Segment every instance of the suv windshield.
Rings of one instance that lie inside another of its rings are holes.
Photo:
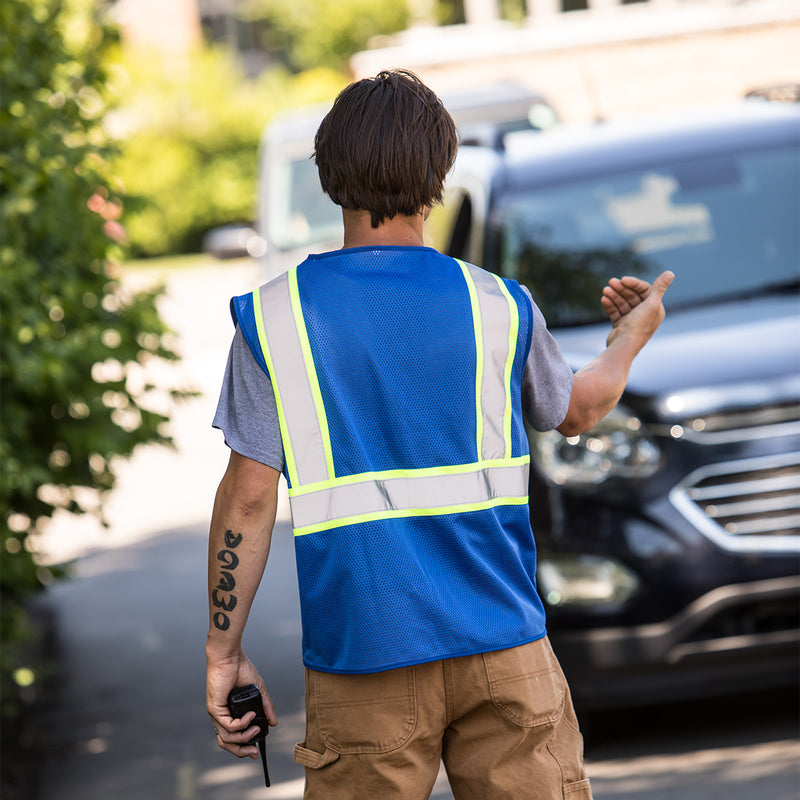
[[[612,276],[635,275],[650,280],[667,268],[679,275],[664,303],[672,308],[743,297],[796,285],[800,271],[800,239],[797,228],[800,217],[800,164],[796,148],[779,148],[728,155],[717,155],[610,174],[579,181],[539,187],[501,197],[492,216],[489,255],[501,274],[526,284],[552,327],[597,321],[603,317],[597,300],[607,280]]]

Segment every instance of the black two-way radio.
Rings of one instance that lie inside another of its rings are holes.
[[[240,718],[250,711],[255,711],[256,715],[251,724],[259,726],[260,730],[248,743],[257,742],[259,747],[265,780],[265,784],[268,788],[270,784],[266,756],[266,737],[269,733],[269,729],[260,692],[254,684],[235,688],[230,693],[228,699],[229,710],[232,717]]]

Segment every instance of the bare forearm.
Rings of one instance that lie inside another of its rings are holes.
[[[242,636],[253,599],[261,579],[268,555],[268,533],[257,530],[237,519],[235,515],[222,508],[218,518],[213,521],[209,542],[208,586],[209,598],[209,626],[208,645],[218,656],[239,651]]]
[[[216,495],[210,531],[208,564],[209,630],[206,646],[207,664],[207,693],[206,706],[216,728],[219,746],[240,757],[257,757],[257,748],[250,743],[258,728],[252,725],[254,713],[250,712],[240,719],[233,719],[228,708],[228,693],[236,686],[255,684],[261,693],[268,724],[277,725],[278,719],[263,680],[242,649],[242,636],[250,609],[267,561],[277,505],[277,489],[279,474],[276,470],[232,452],[229,464]]]
[[[633,359],[640,348],[617,340],[575,375],[567,416],[557,430],[565,436],[576,435],[592,427],[611,411],[619,400],[625,388]]]
[[[253,600],[263,574],[269,551],[277,501],[277,475],[274,470],[237,457],[232,459],[216,495],[209,536],[208,577],[209,631],[206,650],[218,660],[237,654],[241,648],[241,639]]]

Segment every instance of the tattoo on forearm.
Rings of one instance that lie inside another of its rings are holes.
[[[233,570],[238,566],[239,560],[237,555],[233,551],[224,549],[217,554],[217,558],[225,569]]]
[[[230,626],[230,620],[228,613],[232,612],[237,604],[237,598],[233,593],[236,583],[233,573],[239,564],[239,558],[233,551],[242,541],[243,537],[241,533],[234,534],[231,530],[226,530],[224,538],[225,549],[220,550],[216,557],[222,567],[217,587],[211,592],[211,600],[214,607],[222,610],[215,612],[212,617],[215,628],[225,632]]]
[[[235,587],[235,580],[233,576],[230,572],[222,571],[221,570],[219,583],[216,589],[226,592],[231,592]]]
[[[243,537],[242,533],[234,534],[230,529],[225,532],[224,540],[226,547],[235,548],[241,543]]]

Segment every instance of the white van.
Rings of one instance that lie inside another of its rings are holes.
[[[341,210],[322,191],[312,154],[315,133],[331,105],[327,104],[284,112],[275,116],[264,132],[259,153],[258,196],[256,231],[266,245],[262,260],[266,273],[265,278],[270,279],[300,262],[312,251],[322,252],[342,246]]]

